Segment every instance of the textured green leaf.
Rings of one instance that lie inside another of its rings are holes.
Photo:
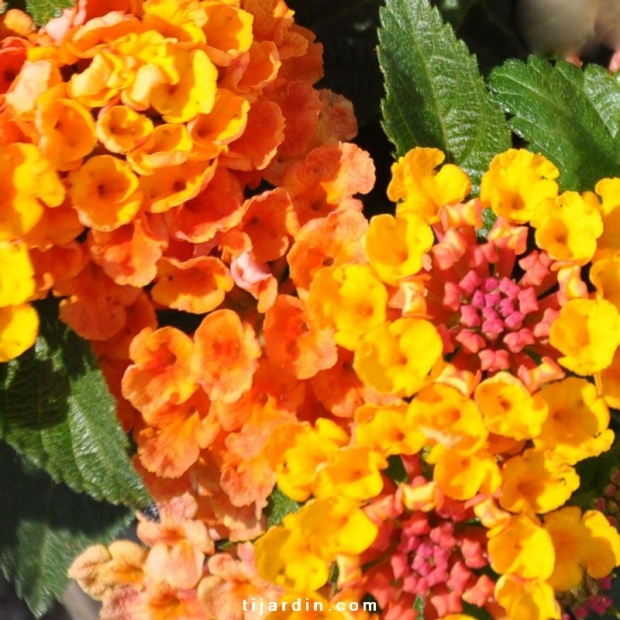
[[[40,617],[46,612],[55,600],[61,597],[67,585],[67,570],[77,555],[91,544],[108,542],[132,521],[133,513],[126,508],[96,501],[83,494],[76,494],[65,485],[54,483],[48,475],[0,441],[0,523],[0,567],[7,578],[14,582],[18,596],[25,600],[35,616]]]
[[[63,9],[74,5],[73,0],[26,0],[26,9],[37,25],[43,25],[52,18],[60,16]]]
[[[563,189],[580,190],[593,189],[595,182],[605,176],[620,176],[620,86],[618,78],[600,66],[590,65],[583,71],[561,60],[554,65],[534,56],[527,63],[512,60],[492,73],[490,83],[499,102],[511,116],[510,124],[514,132],[526,140],[531,150],[541,152],[556,164],[561,172],[560,183]]]
[[[141,479],[133,468],[127,455],[128,441],[115,416],[115,403],[97,366],[89,344],[58,321],[55,304],[46,303],[39,306],[41,318],[41,332],[34,347],[16,359],[0,366],[0,434],[11,446],[48,472],[54,480],[65,483],[77,492],[85,491],[94,498],[137,508],[147,505],[150,501]]]
[[[395,146],[399,157],[414,146],[437,147],[445,152],[448,160],[458,164],[470,175],[477,191],[477,186],[491,159],[498,153],[510,147],[510,132],[500,108],[492,99],[478,70],[475,58],[471,56],[464,43],[457,40],[451,27],[444,23],[437,9],[430,6],[429,0],[388,0],[380,13],[382,27],[379,32],[379,61],[385,77],[386,96],[382,103],[384,129]]]
[[[277,487],[275,487],[269,498],[267,509],[267,525],[270,527],[280,524],[282,520],[287,514],[295,512],[299,509],[300,504],[289,498]]]

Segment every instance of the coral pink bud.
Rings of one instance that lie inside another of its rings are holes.
[[[472,270],[468,272],[466,276],[459,281],[458,286],[462,292],[469,296],[477,292],[477,290],[482,282],[480,275],[476,272]]]
[[[485,307],[485,300],[484,295],[481,290],[477,290],[473,295],[471,298],[471,302],[476,308],[481,309]]]
[[[410,571],[408,556],[403,553],[395,553],[390,557],[390,562],[392,569],[395,578],[399,578],[409,573],[409,569]]]
[[[442,304],[447,307],[455,311],[459,309],[461,302],[461,290],[455,283],[447,282],[444,288],[444,295],[442,300]]]
[[[485,292],[490,293],[496,291],[499,285],[499,281],[495,278],[487,278],[484,283],[484,288]],[[498,293],[497,298],[498,302],[500,297]],[[497,302],[492,302],[495,303]]]
[[[461,324],[466,327],[478,327],[481,323],[481,319],[478,310],[474,306],[470,305],[462,305],[460,311],[461,309]]]
[[[445,522],[434,528],[430,533],[431,540],[444,549],[452,549],[456,544],[456,540],[453,535],[454,527],[452,523],[448,522]]]
[[[472,575],[471,571],[461,561],[457,561],[451,569],[449,578],[446,583],[451,590],[461,596],[465,593],[466,586]]]

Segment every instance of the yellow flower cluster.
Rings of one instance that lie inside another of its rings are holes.
[[[37,313],[28,302],[34,297],[36,291],[35,272],[24,236],[31,232],[41,218],[45,207],[59,207],[65,196],[65,190],[50,164],[33,144],[9,144],[0,153],[0,168],[3,172],[0,183],[0,261],[2,268],[0,275],[0,362],[5,362],[15,357],[31,346],[37,334],[39,322]]]
[[[253,545],[212,555],[199,585],[185,593],[154,559],[151,578],[168,585],[170,598],[218,616],[218,600],[226,600],[226,609],[239,609],[247,591],[268,600],[359,601],[371,595],[385,616],[416,620],[415,599],[422,596],[432,617],[460,618],[468,603],[510,620],[548,620],[562,617],[558,599],[588,580],[602,579],[620,564],[620,536],[602,512],[570,504],[581,483],[575,465],[610,450],[615,436],[609,428],[610,408],[617,407],[618,321],[614,262],[617,240],[606,233],[620,205],[620,182],[602,180],[592,193],[558,192],[556,169],[545,158],[514,149],[495,158],[483,178],[480,198],[467,200],[471,187],[464,172],[450,163],[437,170],[444,156],[434,149],[414,149],[394,165],[389,194],[398,202],[395,213],[367,220],[351,207],[320,214],[304,222],[284,250],[290,273],[260,321],[226,308],[209,311],[192,336],[171,327],[143,329],[128,346],[131,362],[122,379],[123,395],[142,413],[135,433],[140,467],[151,490],[164,507],[173,496],[188,492],[196,501],[199,518],[216,537],[254,541]],[[277,481],[280,491],[303,506],[265,531],[265,500]],[[135,606],[156,604],[148,590],[117,577],[111,592],[131,590]],[[479,239],[483,207],[498,217],[487,239]],[[268,254],[274,247],[248,226],[260,251]],[[215,256],[198,255],[182,263],[188,269]],[[106,611],[116,609],[118,597],[105,594]],[[172,272],[182,264],[170,257],[162,269]],[[276,611],[271,618],[295,618],[294,611]],[[251,214],[265,198],[259,194],[247,208]],[[200,579],[189,554],[193,584]],[[226,252],[239,241],[227,236]],[[400,464],[399,485],[391,470]],[[350,617],[368,618],[364,609]],[[246,620],[241,610],[229,617]]]
[[[361,255],[349,249],[321,266],[299,290],[307,309],[307,323],[331,333],[368,393],[348,420],[320,416],[313,422],[296,422],[278,429],[266,446],[273,452],[279,487],[288,497],[307,504],[256,543],[258,571],[266,578],[294,591],[305,592],[326,586],[331,561],[350,571],[338,580],[339,587],[379,596],[398,575],[384,576],[381,588],[350,556],[368,557],[372,550],[369,521],[356,518],[341,527],[361,544],[356,551],[335,545],[327,533],[311,529],[303,514],[326,502],[351,502],[350,517],[363,508],[380,532],[385,526],[377,516],[377,502],[388,502],[390,484],[384,475],[391,456],[424,461],[430,479],[401,484],[395,500],[410,514],[432,514],[449,501],[464,506],[486,531],[486,557],[499,578],[494,586],[494,598],[511,620],[542,620],[561,617],[555,594],[577,588],[586,575],[599,580],[620,563],[620,536],[602,513],[567,504],[581,483],[574,464],[609,450],[613,442],[609,408],[617,406],[619,325],[617,239],[606,232],[620,206],[620,181],[603,180],[592,193],[558,192],[556,168],[542,156],[515,149],[496,157],[483,177],[480,198],[464,202],[471,188],[465,173],[449,164],[436,171],[444,156],[434,149],[414,149],[394,165],[389,195],[398,202],[395,216],[381,215],[370,220]],[[482,208],[489,206],[498,218],[486,241],[477,238]],[[314,558],[312,575],[294,557]],[[406,596],[406,581],[393,592],[391,596]],[[536,248],[526,243],[531,226]],[[584,266],[590,266],[589,281],[583,281]],[[489,598],[476,604],[493,608]]]

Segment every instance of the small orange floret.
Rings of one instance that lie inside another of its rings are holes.
[[[287,257],[292,278],[298,288],[308,289],[315,273],[322,268],[348,263],[361,263],[365,262],[363,238],[368,226],[368,222],[362,214],[356,211],[345,210],[331,213],[325,218],[318,218],[310,220],[303,226],[295,237],[295,241]]]
[[[176,237],[195,243],[202,243],[214,238],[217,232],[230,230],[240,222],[246,205],[242,207],[243,196],[240,184],[235,175],[223,168],[218,168],[213,177],[205,189],[183,204],[172,215],[171,230]]]
[[[315,135],[319,126],[319,118],[323,113],[323,104],[321,100],[321,94],[306,81],[293,81],[288,83],[278,102],[286,120],[285,133],[285,138],[278,152],[278,158],[287,158],[302,155],[308,151],[312,139]]]
[[[88,108],[77,102],[63,96],[64,84],[59,85],[43,93],[37,100],[37,108],[35,118],[35,126],[40,135],[39,148],[57,170],[64,171],[74,169],[82,163],[82,159],[92,151],[96,143],[95,124]]]
[[[194,548],[202,553],[212,553],[214,549],[213,544],[203,523],[196,519],[198,508],[195,498],[187,493],[181,495],[176,493],[174,497],[164,504],[158,504],[159,522],[150,521],[139,513],[138,517],[137,536],[142,542],[151,547],[161,544],[171,547],[182,541],[189,541]]]
[[[23,304],[19,305],[9,306],[0,308],[0,362],[4,363],[18,356],[34,344],[38,334],[39,322],[38,313],[32,305],[28,304]]]
[[[196,159],[211,159],[219,154],[230,143],[240,138],[246,127],[250,104],[244,97],[238,96],[231,91],[218,87],[213,107],[208,114],[199,114],[191,121],[187,125],[193,145],[191,156]]]
[[[5,100],[10,111],[22,120],[33,120],[35,111],[37,109],[39,96],[62,81],[60,70],[54,62],[46,59],[42,59],[37,61],[27,60],[22,64],[19,73],[11,80],[12,86],[5,96]]]
[[[253,375],[257,367],[257,360],[262,354],[252,326],[242,323],[238,315],[231,310],[225,309],[215,311],[205,317],[195,334],[195,348],[192,364],[193,371],[208,395],[213,400],[220,399],[226,402],[234,402],[251,387]]]
[[[167,235],[161,219],[162,215],[145,213],[137,216],[133,221],[110,232],[91,230],[88,239],[90,254],[94,262],[100,266],[108,276],[118,284],[142,287],[150,284],[155,277],[157,272],[156,265],[167,245]]]
[[[177,478],[187,471],[198,459],[200,450],[209,446],[218,434],[220,427],[214,414],[210,413],[210,402],[202,390],[197,390],[189,400],[180,404],[167,404],[153,412],[143,416],[148,425],[137,433],[138,455],[145,468],[163,478]]]
[[[150,135],[153,129],[153,124],[151,119],[124,105],[114,105],[101,111],[96,122],[96,135],[98,139],[111,153],[125,153],[135,148]]]
[[[252,242],[252,256],[259,263],[271,262],[283,256],[288,248],[290,240],[289,236],[295,232],[296,221],[292,210],[293,208],[288,193],[284,190],[279,188],[265,192],[249,199],[241,225],[243,232],[248,235]]]
[[[301,225],[314,218],[323,217],[334,211],[350,210],[361,211],[361,202],[353,197],[357,193],[368,193],[373,187],[375,180],[375,169],[370,155],[355,145],[347,143],[328,143],[313,149],[302,163],[290,167],[281,185],[288,190],[292,198],[299,221]]]
[[[260,578],[256,569],[254,558],[254,549],[251,543],[246,542],[238,545],[236,552],[239,559],[235,560],[229,553],[218,553],[209,559],[207,565],[208,574],[201,582],[198,589],[198,597],[206,608],[209,617],[224,617],[233,620],[240,620],[243,616],[243,602],[248,601],[253,597],[262,597],[266,604],[279,599],[281,589]]]
[[[90,340],[106,340],[116,334],[125,326],[127,318],[125,307],[131,305],[140,294],[141,290],[128,287],[120,286],[114,282],[94,263],[89,263],[75,276],[70,279],[56,283],[53,290],[55,295],[69,297],[61,300],[59,317],[81,336]]]
[[[400,401],[397,397],[381,395],[371,388],[364,385],[357,375],[353,368],[353,361],[354,353],[338,347],[338,362],[330,368],[321,371],[310,379],[310,384],[317,399],[323,406],[337,416],[342,417],[352,417],[357,409],[365,403],[386,404],[393,404]]]
[[[255,41],[248,52],[231,64],[222,81],[222,85],[238,92],[247,93],[259,90],[274,82],[278,74],[281,64],[277,46],[271,41]]]
[[[267,356],[278,366],[292,366],[298,379],[310,378],[320,371],[334,366],[338,358],[336,345],[332,335],[329,330],[320,330],[310,322],[306,312],[304,303],[298,298],[279,294],[274,305],[265,314],[264,333]]]
[[[199,256],[186,261],[165,258],[159,261],[157,282],[151,292],[154,301],[175,309],[202,315],[213,310],[222,303],[227,292],[233,288],[234,282],[229,270],[219,258],[210,256]]]
[[[102,545],[95,545],[88,548],[74,561],[69,570],[69,577],[76,580],[82,589],[95,599],[100,600],[107,597],[118,585],[133,585],[137,587],[141,586],[144,579],[143,565],[147,555],[147,550],[136,543],[126,540],[117,540],[107,548]]]
[[[145,141],[127,154],[127,159],[133,170],[142,175],[151,175],[161,168],[180,165],[187,161],[192,145],[190,137],[184,124],[165,123],[157,126],[148,136]]]
[[[232,169],[245,171],[262,170],[271,162],[284,138],[284,118],[280,109],[275,103],[259,98],[251,107],[248,116],[246,129],[241,137],[229,145],[229,149],[226,154],[222,156],[222,164]]]
[[[207,21],[203,27],[207,44],[206,49],[213,62],[219,65],[226,66],[235,58],[249,50],[253,39],[252,30],[253,16],[249,13],[226,3],[210,3],[205,6]]]
[[[81,167],[70,175],[71,183],[70,196],[83,224],[97,230],[108,232],[130,222],[138,212],[142,203],[142,195],[137,177],[126,162],[110,155],[100,155],[91,158]]]
[[[216,169],[216,160],[207,167],[202,161],[196,162],[186,162],[182,165],[175,165],[159,168],[156,174],[141,177],[141,184],[145,197],[145,202],[147,210],[153,213],[163,213],[196,197],[205,186],[212,178]]]
[[[41,219],[45,211],[43,203],[50,207],[57,207],[62,203],[65,196],[65,189],[58,175],[38,150],[36,146],[31,144],[16,143],[7,145],[0,153],[0,169],[3,173],[0,177],[0,241],[10,241],[20,238],[33,229]]]
[[[83,58],[91,58],[104,46],[132,33],[138,33],[142,28],[139,20],[133,15],[116,10],[107,2],[108,8],[97,15],[92,15],[86,23],[69,32],[63,43],[69,52]],[[93,4],[92,0],[84,3],[90,9],[89,5]]]
[[[141,410],[143,414],[147,414],[166,404],[180,404],[188,400],[197,388],[196,378],[191,367],[193,343],[190,337],[173,327],[164,327],[157,330],[146,328],[135,337],[130,347],[130,355],[133,363],[127,370],[122,382],[123,395],[137,408]]]
[[[109,340],[93,342],[93,348],[98,357],[104,356],[112,361],[116,360],[125,362],[126,367],[130,361],[129,351],[132,341],[143,329],[148,328],[156,329],[158,324],[152,301],[146,292],[141,291],[135,302],[125,308],[127,320],[124,327]],[[114,390],[120,397],[121,389],[120,384],[123,372],[117,378],[118,385]]]

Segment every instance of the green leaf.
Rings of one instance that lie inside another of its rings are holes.
[[[0,441],[0,469],[2,473],[0,491],[0,567],[7,578],[14,582],[18,596],[24,599],[36,617],[40,618],[63,593],[68,583],[67,570],[77,555],[91,544],[108,542],[132,521],[134,515],[130,510],[103,502],[97,502],[83,494],[76,494],[65,485],[55,484],[48,475]]]
[[[42,25],[54,17],[59,17],[61,14],[63,9],[73,6],[74,2],[71,0],[26,0],[26,9],[37,25]]]
[[[280,524],[282,520],[287,514],[296,512],[299,508],[300,504],[289,498],[276,486],[269,497],[267,509],[267,526],[270,527]]]
[[[78,492],[85,491],[94,498],[139,508],[149,504],[150,500],[142,481],[131,464],[127,454],[128,441],[116,418],[114,400],[109,393],[103,376],[97,365],[89,344],[63,325],[57,318],[56,305],[48,302],[38,305],[41,322],[41,331],[34,347],[7,364],[0,364],[0,434],[12,447],[48,472],[55,481],[63,482]]]
[[[603,177],[620,176],[620,79],[599,66],[590,65],[583,71],[563,60],[554,65],[534,56],[527,63],[511,60],[491,74],[490,83],[499,102],[511,116],[510,124],[514,132],[528,142],[530,150],[542,153],[557,165],[561,173],[560,184],[563,190],[592,190],[596,182]]]
[[[478,238],[483,239],[487,238],[490,231],[498,218],[491,208],[484,208],[482,211],[482,227],[476,231]]]
[[[437,9],[431,7],[428,0],[388,0],[380,13],[382,27],[379,32],[379,61],[385,77],[386,96],[382,103],[384,129],[400,156],[415,146],[436,147],[445,152],[448,160],[460,165],[471,177],[476,192],[481,176],[494,156],[510,147],[510,133],[502,112],[487,91],[476,62],[463,42],[457,40],[452,28],[444,23]]]
[[[404,467],[401,457],[398,455],[392,455],[388,457],[388,466],[384,473],[390,479],[397,484],[409,482],[409,477]]]

